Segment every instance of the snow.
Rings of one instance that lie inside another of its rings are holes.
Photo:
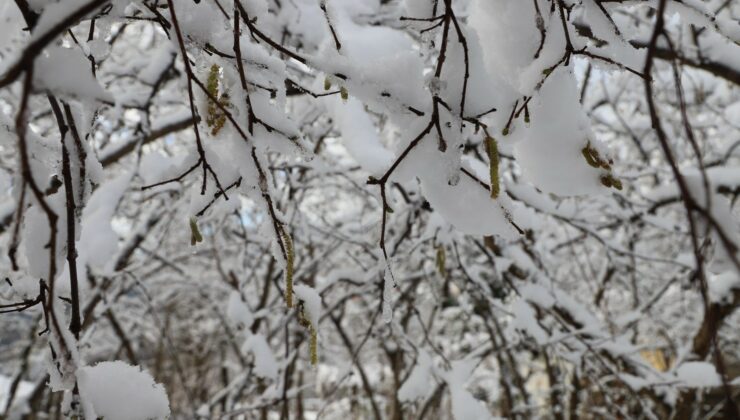
[[[710,274],[708,280],[708,287],[709,297],[712,302],[721,303],[729,303],[733,301],[733,293],[740,292],[740,273],[734,270],[730,270],[717,274]]]
[[[166,69],[172,62],[177,51],[172,44],[161,44],[152,54],[150,59],[145,67],[140,70],[139,77],[142,81],[152,85],[156,83]]]
[[[108,55],[110,51],[110,45],[102,39],[93,39],[87,43],[87,47],[90,55],[97,61],[101,61],[105,59]]]
[[[548,309],[555,305],[555,299],[549,291],[540,285],[532,284],[526,284],[519,288],[519,292],[522,297],[534,303],[539,307],[543,309]]]
[[[525,178],[544,191],[564,196],[604,193],[609,190],[600,184],[599,177],[600,171],[590,166],[584,158],[581,151],[589,142],[593,145],[595,141],[591,132],[585,115],[580,107],[575,79],[570,68],[558,68],[551,74],[530,104],[531,121],[530,126],[514,132],[513,136],[517,141],[514,148],[514,156],[521,167]]]
[[[391,369],[382,351],[404,353],[398,400],[419,407],[440,383],[446,384],[442,415],[462,419],[488,418],[502,411],[499,379],[517,368],[531,386],[544,378],[543,348],[556,362],[561,389],[586,375],[610,392],[625,383],[640,395],[656,393],[669,404],[694,387],[716,387],[720,381],[709,355],[702,361],[684,360],[702,320],[701,295],[689,277],[695,264],[679,190],[649,123],[642,80],[612,65],[577,54],[595,53],[640,70],[646,53],[629,43],[649,39],[654,2],[612,2],[605,4],[620,34],[595,0],[565,1],[568,11],[562,23],[557,1],[461,0],[452,3],[461,27],[450,26],[441,75],[435,72],[442,46],[441,20],[409,21],[398,17],[441,17],[446,3],[426,0],[290,0],[242,0],[252,25],[300,58],[291,58],[241,23],[241,49],[248,88],[244,90],[233,57],[233,2],[174,0],[187,52],[140,1],[113,0],[113,9],[95,18],[94,39],[87,41],[91,15],[38,51],[27,135],[32,176],[59,220],[53,227],[28,189],[20,228],[19,271],[10,273],[7,258],[21,181],[15,124],[22,84],[16,79],[0,92],[0,231],[1,281],[2,304],[37,295],[39,279],[55,281],[57,326],[30,349],[28,376],[49,373],[51,390],[71,391],[77,373],[85,418],[166,418],[170,413],[167,393],[146,371],[119,361],[87,366],[81,361],[110,359],[120,346],[106,320],[89,325],[79,343],[69,333],[70,293],[64,189],[45,192],[52,176],[60,177],[60,140],[44,94],[48,90],[72,106],[87,154],[87,178],[78,208],[77,259],[82,309],[93,317],[111,308],[135,349],[145,351],[164,327],[183,334],[188,352],[205,336],[216,359],[207,358],[228,381],[207,381],[192,403],[173,396],[173,416],[195,407],[202,414],[265,407],[283,396],[305,398],[308,417],[319,404],[327,417],[341,417],[356,401],[346,387],[363,385],[352,357],[362,358],[372,390],[386,397]],[[653,77],[660,117],[692,197],[700,207],[709,196],[715,227],[698,220],[711,303],[727,305],[738,295],[740,276],[721,238],[740,243],[737,209],[740,101],[733,83],[687,65],[680,68],[691,121],[708,167],[709,189],[686,140],[668,63],[658,56]],[[686,0],[669,4],[666,30],[687,60],[740,69],[735,4],[711,17],[716,1]],[[228,94],[230,114],[249,135],[241,135],[230,121],[215,135],[205,128],[206,97],[196,89],[195,103],[203,139],[196,147],[192,126],[142,145],[163,127],[191,120],[183,60],[191,60],[194,74],[204,81],[211,66],[219,66],[219,93]],[[14,63],[23,47],[90,0],[28,0],[42,18],[34,31],[25,31],[14,2],[0,2],[0,68]],[[325,304],[348,330],[345,352],[332,326],[321,330],[325,356],[312,373],[294,344],[283,352],[286,337],[310,335],[311,364],[316,364],[316,340]],[[296,239],[296,296],[310,327],[279,299],[283,283],[274,279],[287,266],[278,240],[284,231]],[[214,205],[196,221],[209,241],[191,249],[182,239],[189,219],[212,201]],[[498,143],[500,194],[489,193],[489,155],[483,150],[489,136]],[[662,368],[652,369],[640,356],[641,349],[667,348],[681,349]],[[547,409],[537,388],[527,406],[519,394],[512,414],[535,418]],[[180,176],[200,158],[214,173],[197,168],[176,182],[143,191],[140,187]],[[285,90],[290,80],[314,93],[325,93],[324,80],[343,93],[320,97]],[[124,271],[113,272],[124,238],[133,245]],[[49,233],[57,232],[55,279],[49,279]],[[435,250],[446,249],[448,277],[434,274]],[[382,214],[380,190],[368,177],[380,178],[391,170],[383,192],[392,211]],[[583,155],[587,146],[612,163],[594,169]],[[61,337],[70,343],[70,355],[51,361],[48,344],[59,355]],[[29,314],[45,325],[40,305],[16,316],[21,327]],[[735,341],[734,312],[721,330],[723,340]],[[620,192],[601,185],[605,173],[624,181]],[[593,71],[583,105],[580,96],[586,65]],[[500,348],[490,342],[489,317],[495,317]],[[214,177],[230,187],[228,201],[217,194]],[[237,288],[219,278],[232,270],[239,275]],[[567,32],[574,49],[568,65],[563,59]],[[381,214],[387,249],[388,261],[379,248]],[[251,113],[276,130],[246,124]],[[104,169],[96,159],[127,155]],[[584,23],[603,44],[575,30]],[[629,137],[648,150],[643,162]],[[328,26],[335,28],[343,47],[336,48]],[[97,79],[92,73],[88,53],[98,60]],[[492,351],[502,351],[508,366],[501,366]],[[79,177],[77,155],[72,154],[73,177]],[[171,10],[159,7],[164,20],[172,22]],[[151,89],[171,65],[166,82]],[[366,325],[379,307],[376,328]],[[592,363],[599,352],[608,356],[604,363]],[[527,101],[526,112],[507,121]],[[540,25],[547,33],[540,52]],[[689,24],[705,28],[692,36]],[[185,363],[184,375],[198,375]],[[488,394],[479,400],[473,386]],[[336,400],[318,400],[332,391]],[[467,41],[467,58],[458,29]],[[13,341],[10,355],[23,345]],[[375,398],[387,414],[386,400]],[[250,329],[260,319],[260,332]]]
[[[436,139],[428,135],[399,166],[398,174],[394,173],[393,180],[401,181],[408,177],[414,176],[419,179],[423,194],[435,211],[440,213],[445,220],[463,233],[474,235],[498,235],[504,238],[516,238],[518,234],[512,225],[507,221],[504,209],[499,202],[491,199],[489,191],[467,176],[459,175],[457,185],[450,185],[449,171],[453,170],[437,150]],[[487,179],[485,175],[478,175],[478,179]]]
[[[34,71],[34,84],[39,88],[44,88],[61,95],[69,95],[84,99],[95,99],[104,101],[113,102],[114,98],[110,93],[106,92],[92,74],[89,61],[78,48],[49,47],[36,60]]]
[[[589,51],[609,58],[615,61],[638,71],[642,68],[644,59],[644,52],[636,49],[621,36],[617,35],[614,27],[603,13],[599,9],[595,0],[589,0],[584,3],[584,9],[583,18],[591,24],[587,25],[591,28],[595,37],[606,42],[606,45],[602,46],[589,45]],[[601,66],[606,66],[605,62],[596,60],[594,63]]]
[[[201,2],[195,3],[188,0],[176,0],[174,2],[177,19],[184,36],[203,45],[207,42],[213,44],[212,40],[227,37],[232,38],[225,30],[226,26],[223,16],[219,12],[218,8],[212,7],[208,2]],[[173,35],[172,39],[173,45],[177,46],[177,41]],[[169,12],[164,15],[169,19]]]
[[[382,315],[383,321],[387,324],[391,322],[393,318],[393,312],[392,295],[393,285],[394,281],[392,277],[392,273],[390,267],[386,267],[383,278],[383,292]]]
[[[534,309],[527,303],[523,300],[519,299],[512,304],[511,309],[513,319],[511,326],[530,335],[540,345],[547,343],[549,339],[549,336],[546,332],[538,323]]]
[[[740,101],[738,101],[726,107],[724,111],[724,114],[727,119],[731,121],[740,121]]]
[[[380,140],[372,121],[359,100],[353,97],[349,98],[346,102],[334,95],[329,107],[332,111],[341,133],[342,142],[352,158],[361,165],[364,170],[378,178],[391,165],[393,158],[392,153],[384,147]]]
[[[117,177],[104,183],[95,190],[83,211],[81,236],[77,246],[83,261],[98,269],[111,272],[115,263],[111,258],[118,252],[118,236],[114,231],[111,224],[115,211],[123,195],[128,188],[132,177],[132,173],[123,173]]]
[[[0,410],[4,410],[7,404],[7,400],[13,380],[13,378],[0,374]],[[34,390],[34,384],[30,382],[21,380],[18,385],[14,398],[14,406],[28,396]]]
[[[411,402],[424,399],[431,393],[433,385],[433,363],[429,354],[425,350],[420,350],[414,367],[410,375],[399,389],[398,394],[398,399],[403,402]]]
[[[139,173],[142,179],[144,185],[148,185],[153,184],[167,178],[172,172],[173,167],[180,167],[182,164],[182,158],[170,157],[157,150],[150,153],[147,153],[142,156],[139,167]],[[115,148],[115,144],[109,147],[111,149]]]
[[[240,293],[233,290],[230,294],[227,309],[227,315],[230,320],[237,325],[239,325],[243,328],[248,328],[252,325],[254,318],[249,308],[242,298]]]
[[[33,8],[41,14],[33,31],[31,39],[37,39],[47,34],[60,22],[92,2],[89,0],[69,0],[63,1],[41,0],[35,0]],[[104,2],[96,2],[101,5]]]
[[[384,110],[389,106],[395,106],[400,111],[406,107],[401,104],[422,108],[427,101],[422,75],[424,67],[420,57],[409,53],[414,47],[411,39],[401,31],[382,26],[362,25],[355,23],[355,17],[362,14],[364,9],[372,9],[378,6],[368,2],[344,2],[333,7],[336,17],[332,22],[341,35],[342,49],[341,53],[336,51],[333,41],[328,36],[317,55],[311,59],[311,64],[329,75],[341,74],[354,76],[349,79],[341,81],[341,85],[348,89],[350,95],[357,98],[373,109]],[[399,73],[418,76],[411,78],[398,77]],[[380,97],[381,91],[391,96]]]
[[[278,366],[273,352],[263,335],[259,334],[255,334],[248,337],[244,343],[243,350],[251,352],[254,356],[254,373],[262,378],[271,379],[276,379],[278,374]]]
[[[164,387],[156,383],[148,372],[140,368],[121,361],[99,362],[94,366],[86,366],[79,369],[77,373],[78,384],[83,408],[86,419],[91,420],[102,417],[108,420],[142,420],[167,418],[170,414],[169,403]]]
[[[721,379],[713,364],[706,362],[698,362],[685,362],[677,368],[675,374],[678,379],[684,386],[691,387],[715,387],[721,385]]]
[[[28,209],[24,218],[22,230],[25,240],[21,245],[27,260],[32,256],[40,255],[44,257],[33,260],[33,264],[28,260],[28,273],[32,276],[38,278],[48,278],[49,274],[49,258],[47,256],[49,251],[45,245],[49,243],[50,237],[50,231],[47,216],[38,206],[34,206]],[[62,256],[58,252],[57,259],[57,267],[61,265]],[[57,250],[62,243],[60,236],[62,235],[57,235]],[[59,197],[58,193],[55,197]]]
[[[636,376],[624,373],[621,373],[619,376],[620,380],[627,384],[631,389],[635,391],[639,391],[650,384],[648,381],[641,377]]]
[[[294,294],[303,302],[306,313],[306,315],[314,328],[318,329],[319,322],[321,311],[321,298],[314,288],[300,284],[294,286]]]
[[[445,379],[448,385],[450,391],[452,403],[452,413],[455,420],[467,420],[472,419],[483,420],[492,418],[490,413],[482,402],[476,399],[466,388],[466,384],[476,366],[476,361],[473,359],[465,359],[452,362],[451,370],[445,374]]]
[[[12,2],[2,2],[0,5],[0,53],[6,54],[8,49],[12,48],[14,43],[18,41],[18,35],[24,26],[22,17],[16,5]]]
[[[535,24],[535,12],[532,2],[499,0],[475,0],[470,11],[470,24],[477,32],[480,39],[485,40],[485,46],[483,50],[484,61],[491,74],[501,74],[508,83],[513,86],[518,86],[518,79],[521,70],[528,65],[537,50],[539,35]]]

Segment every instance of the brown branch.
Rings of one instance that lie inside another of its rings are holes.
[[[218,188],[224,195],[225,200],[229,199],[222,187],[217,175],[208,162],[206,157],[197,123],[197,113],[194,94],[192,86],[194,75],[191,68],[185,45],[184,40],[176,15],[173,0],[167,0],[168,5],[173,26],[175,30],[186,74],[190,107],[193,123],[192,125],[196,140],[196,145],[198,153],[200,157],[199,162],[202,166],[203,172],[203,177],[201,189],[201,195],[205,194],[207,182],[207,173],[211,174]]]
[[[62,171],[64,182],[66,205],[66,227],[67,231],[66,242],[66,255],[69,269],[72,313],[70,326],[69,329],[77,340],[79,336],[81,326],[80,319],[78,276],[76,261],[77,256],[76,245],[76,208],[70,163],[70,158],[66,143],[66,135],[68,131],[68,127],[65,123],[60,107],[56,100],[53,96],[49,95],[48,99],[59,128],[62,154]],[[67,105],[64,110],[68,111],[67,117],[71,119],[71,114]],[[80,180],[84,182],[84,178]]]
[[[646,101],[648,105],[651,122],[665,156],[668,161],[681,193],[682,201],[686,210],[696,265],[696,276],[699,281],[699,286],[705,310],[703,323],[698,335],[699,339],[694,341],[694,347],[706,356],[710,342],[714,349],[717,368],[721,377],[726,398],[726,410],[736,418],[740,417],[740,413],[737,406],[733,400],[717,339],[717,333],[724,317],[715,304],[710,304],[708,294],[708,285],[704,265],[704,259],[702,254],[697,223],[694,218],[694,212],[699,213],[710,222],[714,219],[708,211],[697,204],[691,193],[686,180],[680,171],[661,123],[653,97],[651,73],[657,41],[661,35],[668,39],[664,26],[664,14],[666,6],[666,0],[660,0],[657,11],[656,23],[648,47],[647,56],[643,73],[647,76],[644,80]],[[728,249],[736,266],[740,267],[734,254],[735,249]],[[721,238],[722,229],[716,224],[716,228]],[[689,398],[684,398],[683,406]]]
[[[336,50],[341,52],[341,45],[334,27],[331,21],[326,5],[326,0],[319,0],[320,4],[320,7],[323,12],[326,21],[330,29],[332,35]]]
[[[112,146],[102,150],[100,160],[101,165],[105,167],[117,162],[135,150],[138,145],[145,145],[168,135],[185,129],[190,127],[195,123],[197,123],[200,119],[194,122],[192,115],[188,117],[150,132],[147,136],[131,140],[120,146]]]

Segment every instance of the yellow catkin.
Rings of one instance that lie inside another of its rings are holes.
[[[606,160],[602,159],[597,150],[591,147],[590,142],[581,150],[582,154],[589,165],[595,168],[601,168],[607,170],[611,170],[611,166]]]
[[[623,188],[622,182],[618,179],[614,178],[612,180],[613,187],[616,189],[621,191]]]
[[[218,95],[218,87],[219,83],[218,80],[220,69],[219,65],[213,64],[210,68],[207,83],[207,89],[209,93],[215,97]]]
[[[217,108],[211,132],[215,136],[224,127],[226,120],[226,115],[219,109]],[[230,105],[228,93],[223,93],[218,100],[219,104],[224,108]]]
[[[666,357],[664,352],[660,349],[656,349],[652,350],[649,349],[640,351],[641,356],[645,360],[650,364],[657,370],[661,372],[666,372],[670,367],[671,363]]]
[[[297,314],[298,318],[298,324],[307,329],[308,329],[310,335],[309,346],[310,360],[311,364],[315,366],[318,361],[317,338],[317,330],[311,322],[306,316],[305,311],[304,313],[305,308],[303,303],[301,303]]]
[[[341,99],[344,101],[347,101],[349,96],[348,91],[345,87],[341,87],[340,92]]]
[[[600,180],[601,184],[608,188],[614,188],[618,190],[622,190],[623,186],[622,182],[611,174],[611,166],[609,161],[602,159],[597,150],[591,147],[590,141],[585,147],[581,149],[581,153],[588,164],[593,167],[598,169],[602,169],[608,171],[600,176]]]
[[[306,317],[305,318],[304,308],[302,304],[299,305],[299,309],[297,312],[298,322],[302,327],[307,328],[310,326],[310,323]]]
[[[615,178],[610,174],[606,174],[601,177],[600,180],[602,184],[603,185],[608,188],[611,187],[621,191],[623,189],[623,185],[619,179]]]
[[[218,98],[218,88],[219,84],[218,80],[219,74],[220,69],[218,65],[214,64],[210,68],[207,81],[206,88],[211,97]],[[213,100],[209,99],[207,105],[207,111],[206,122],[209,127],[213,127],[215,123],[217,107]]]
[[[193,246],[197,243],[202,242],[203,239],[198,227],[197,222],[195,218],[191,217],[189,222],[190,226],[191,234],[191,246]]]
[[[286,267],[285,271],[286,275],[286,289],[285,293],[287,308],[293,308],[293,286],[294,264],[294,252],[292,240],[289,234],[283,230],[283,239],[286,255]]]
[[[217,98],[218,102],[218,105],[209,97],[207,107],[206,123],[209,128],[211,128],[211,134],[215,136],[224,127],[226,120],[226,116],[221,110],[219,106],[220,105],[225,108],[230,105],[229,97],[226,92],[219,94],[219,77],[220,67],[214,63],[210,69],[206,85],[206,89],[212,98]]]
[[[310,333],[310,359],[312,366],[316,366],[318,362],[317,336],[317,331],[313,325],[310,325],[309,329]]]
[[[491,198],[495,199],[499,196],[500,190],[499,167],[499,155],[497,142],[494,138],[490,136],[486,138],[486,149],[490,163],[490,192]]]
[[[327,76],[324,81],[324,90],[327,91],[331,89],[332,85],[331,81]]]
[[[437,269],[440,275],[444,276],[445,272],[446,260],[446,255],[444,246],[440,245],[441,246],[437,246],[436,253],[436,261]]]
[[[589,146],[585,146],[581,151],[584,158],[589,165],[595,168],[599,168],[600,167],[599,163],[595,160],[590,151],[590,150]]]

